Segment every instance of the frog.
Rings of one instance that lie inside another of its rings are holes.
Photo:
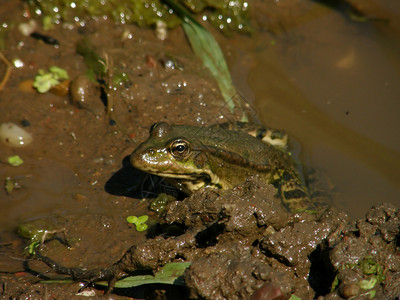
[[[156,270],[161,266],[176,260],[197,261],[201,256],[219,252],[219,246],[228,240],[222,236],[226,233],[231,241],[238,240],[248,250],[259,246],[258,235],[253,236],[254,230],[263,235],[275,231],[274,226],[281,228],[296,220],[303,220],[303,214],[290,214],[304,209],[308,217],[317,217],[317,214],[309,215],[311,205],[306,188],[302,183],[294,161],[288,151],[284,150],[287,139],[286,133],[268,128],[260,129],[240,123],[196,126],[169,124],[165,122],[159,122],[151,126],[148,138],[136,148],[130,156],[130,162],[133,167],[141,171],[163,177],[185,193],[192,196],[165,204],[167,208],[161,219],[161,225],[171,226],[165,231],[129,248],[118,262],[104,268],[88,269],[65,267],[43,254],[43,242],[34,249],[35,258],[45,263],[58,273],[68,275],[77,281],[87,281],[91,283],[106,280],[108,284],[106,296],[112,291],[117,280],[134,272]],[[199,210],[197,194],[208,204]],[[233,239],[231,234],[239,235]],[[182,207],[191,207],[185,211]],[[244,205],[238,207],[238,202]]]
[[[287,142],[287,135],[278,130],[268,129],[257,129],[242,122],[217,124],[208,126],[198,126],[169,124],[165,122],[159,122],[151,126],[148,139],[139,145],[130,156],[130,162],[133,167],[144,172],[166,178],[167,182],[173,185],[186,194],[190,195],[202,188],[206,187],[224,190],[230,189],[244,182],[251,176],[258,176],[264,181],[274,186],[277,191],[277,196],[281,199],[284,206],[290,211],[308,210],[313,207],[306,187],[303,183],[292,157],[285,149]]]

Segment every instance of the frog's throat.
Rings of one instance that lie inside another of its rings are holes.
[[[214,173],[210,170],[198,170],[198,172],[194,171],[189,173],[183,174],[179,174],[172,172],[159,172],[159,170],[156,172],[152,172],[151,170],[147,170],[144,172],[148,172],[158,176],[169,178],[178,179],[182,181],[191,181],[195,182],[199,180],[199,179],[208,175],[210,184],[216,186],[220,186],[221,181],[219,177]]]

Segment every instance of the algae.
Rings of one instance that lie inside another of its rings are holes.
[[[62,22],[76,23],[83,25],[91,19],[111,19],[118,23],[125,24],[133,23],[143,27],[155,26],[157,21],[161,20],[166,23],[168,28],[173,28],[181,24],[181,21],[169,7],[160,0],[105,0],[101,1],[95,0],[25,0],[28,4],[31,14],[41,17],[47,28],[52,24],[58,24]],[[211,23],[225,33],[236,31],[246,33],[251,32],[248,14],[249,4],[244,0],[218,0],[214,1],[208,0],[181,0],[176,1],[188,8],[192,13],[201,14],[204,20],[208,19]]]

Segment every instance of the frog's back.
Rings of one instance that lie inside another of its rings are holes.
[[[290,155],[281,149],[260,140],[263,138],[257,138],[248,134],[240,126],[239,130],[227,130],[225,126],[215,125],[209,127],[202,127],[193,135],[193,139],[197,138],[197,142],[201,143],[208,148],[213,148],[217,149],[214,154],[232,163],[236,162],[238,166],[246,166],[255,170],[255,174],[260,174],[265,178],[267,182],[272,184],[277,188],[279,196],[290,211],[315,208],[309,197],[307,189],[301,180],[298,172],[295,167],[294,162]]]
[[[240,126],[238,131],[230,129],[223,125],[217,125],[200,127],[184,125],[169,125],[165,123],[156,123],[150,131],[151,137],[139,147],[133,156],[133,162],[140,156],[137,152],[147,149],[149,153],[158,153],[168,156],[168,151],[183,151],[176,158],[170,157],[164,159],[172,169],[166,172],[164,163],[157,163],[160,158],[142,159],[136,166],[141,166],[147,171],[151,171],[156,174],[162,174],[168,178],[172,178],[180,184],[185,185],[187,190],[192,192],[205,184],[221,188],[230,188],[242,182],[252,175],[258,175],[267,182],[272,184],[278,189],[278,194],[286,206],[291,210],[303,209],[311,207],[307,191],[300,178],[293,161],[289,154],[245,132]],[[171,145],[179,145],[183,150],[175,148],[171,150]],[[155,166],[149,167],[151,161]],[[161,149],[159,153],[154,149]]]
[[[280,168],[289,168],[292,164],[290,156],[284,152],[267,143],[265,143],[243,131],[239,131],[229,130],[222,126],[217,125],[200,127],[179,125],[172,125],[171,137],[180,135],[186,139],[189,139],[191,143],[197,147],[211,151],[222,159],[227,159],[229,163],[248,166],[260,172],[267,172],[273,169]]]

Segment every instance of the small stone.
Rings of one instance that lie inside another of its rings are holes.
[[[274,286],[269,283],[267,283],[253,293],[250,299],[251,300],[286,300],[288,299],[283,293],[279,287]]]
[[[342,286],[341,285],[340,291],[341,295],[346,299],[356,296],[360,293],[360,288],[357,284],[353,283],[349,283],[351,284],[346,284]]]
[[[4,123],[0,124],[0,140],[5,144],[11,147],[23,147],[29,145],[32,141],[33,140],[32,135],[21,127],[13,123],[9,122],[10,123]]]

